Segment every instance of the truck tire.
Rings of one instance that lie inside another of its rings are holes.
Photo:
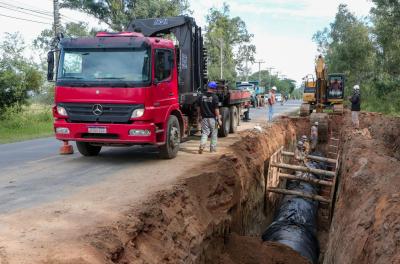
[[[97,156],[101,150],[102,146],[96,146],[89,144],[91,143],[85,142],[76,142],[76,146],[77,146],[79,152],[84,156]]]
[[[171,115],[168,120],[166,134],[166,140],[165,144],[160,147],[160,156],[165,159],[171,159],[176,157],[179,150],[180,144],[181,135],[180,134],[180,125],[177,117],[173,115]]]
[[[222,117],[222,127],[221,125],[218,131],[218,135],[221,137],[225,137],[228,136],[230,130],[230,126],[231,120],[230,115],[229,108],[225,107],[221,107],[223,108],[220,108],[220,113]]]
[[[229,109],[231,121],[230,124],[230,133],[235,133],[237,132],[237,128],[239,120],[238,108],[235,106],[231,106]]]

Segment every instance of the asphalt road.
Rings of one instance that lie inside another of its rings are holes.
[[[83,157],[77,151],[72,155],[61,156],[57,154],[61,143],[53,138],[44,138],[22,142],[0,145],[0,214],[5,214],[32,207],[58,200],[78,191],[83,187],[93,185],[104,181],[123,170],[130,169],[134,175],[137,166],[157,166],[155,160],[159,160],[157,150],[152,147],[104,148],[98,157]],[[276,104],[275,116],[294,111],[300,107],[300,101],[291,101],[282,106]],[[258,109],[252,108],[250,114],[253,122],[261,122],[267,120],[267,108]],[[192,143],[186,141],[183,145]]]

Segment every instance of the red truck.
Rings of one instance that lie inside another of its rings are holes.
[[[100,32],[94,37],[70,38],[59,38],[58,47],[48,53],[48,80],[55,80],[55,104],[53,108],[55,134],[57,139],[64,141],[75,141],[79,152],[85,156],[93,156],[98,154],[103,146],[155,145],[159,147],[161,156],[165,158],[174,158],[177,154],[181,140],[189,134],[192,128],[197,127],[196,99],[204,90],[207,83],[207,55],[203,45],[201,30],[196,24],[193,18],[182,16],[178,17],[133,20],[126,32],[114,33]],[[243,113],[250,102],[250,92],[227,88],[221,81],[217,93],[220,100],[220,108],[223,124],[219,132],[219,136],[225,136],[229,133],[235,132]]]

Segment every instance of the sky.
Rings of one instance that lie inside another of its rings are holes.
[[[224,2],[229,4],[232,16],[239,16],[245,22],[250,33],[255,34],[252,43],[256,45],[257,50],[256,59],[266,62],[260,65],[262,70],[271,67],[275,68],[272,73],[279,72],[280,76],[284,76],[296,80],[299,84],[303,76],[313,72],[314,66],[314,59],[317,54],[317,48],[311,39],[314,33],[328,26],[334,19],[339,3],[346,3],[350,10],[360,17],[367,15],[373,4],[368,0],[243,0],[189,0],[193,16],[199,25],[204,27],[206,14],[210,8],[221,8]],[[0,38],[4,37],[4,32],[20,32],[26,43],[30,43],[44,29],[51,27],[52,0],[0,0]],[[88,15],[75,11],[61,9],[62,22],[81,21],[88,22],[90,26],[99,27],[99,21]],[[35,13],[31,13],[28,9],[40,10],[41,14]],[[252,66],[253,72],[258,70],[258,64]],[[21,19],[27,19],[36,21],[26,21]]]

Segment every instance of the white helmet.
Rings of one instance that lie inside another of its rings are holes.
[[[317,120],[314,124],[316,126],[320,125],[319,124]]]
[[[353,89],[355,90],[359,90],[360,89],[359,85],[354,85]]]
[[[272,90],[277,91],[277,89],[275,85],[274,87],[273,85]]]

